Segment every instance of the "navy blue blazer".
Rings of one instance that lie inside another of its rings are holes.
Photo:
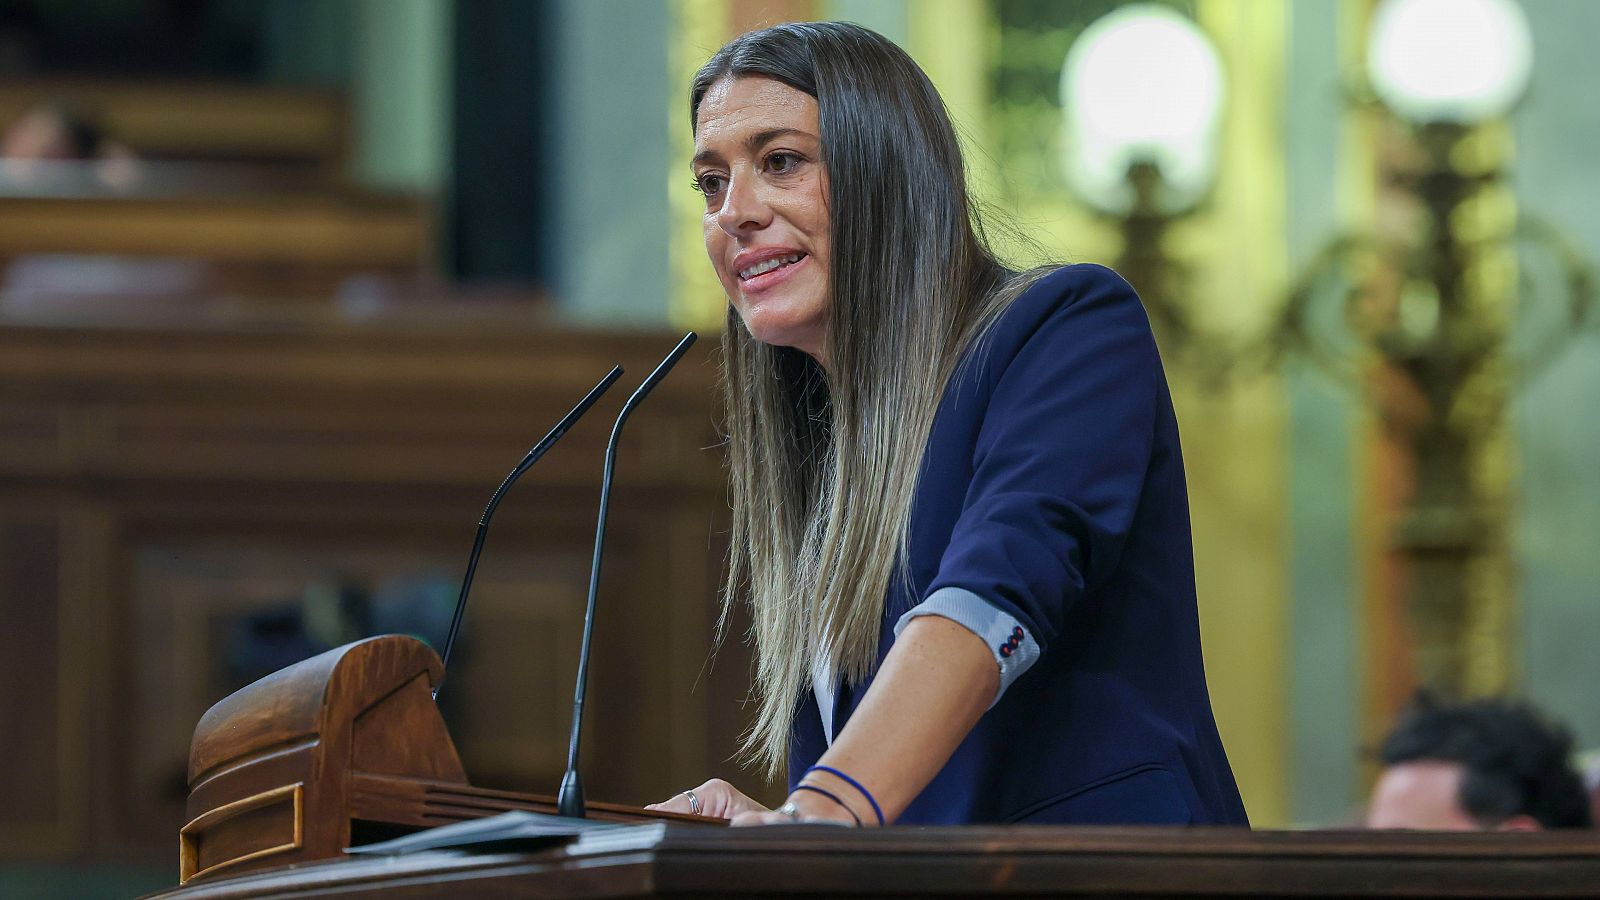
[[[1002,670],[1002,694],[898,821],[904,824],[1006,823],[1249,824],[1211,712],[1200,648],[1187,497],[1175,415],[1145,311],[1130,285],[1104,266],[1074,265],[1049,273],[1013,302],[946,387],[927,448],[912,515],[909,554],[912,583],[891,588],[881,629],[879,661],[889,652],[902,615],[937,598],[980,598],[993,616],[992,628],[964,623],[991,642]],[[806,691],[794,720],[790,761],[790,785],[828,749],[816,696]],[[838,734],[871,684],[834,684],[832,734]]]

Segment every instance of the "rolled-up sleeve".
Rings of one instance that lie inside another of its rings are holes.
[[[1097,267],[1077,267],[1076,277],[1061,277],[1060,299],[1008,361],[996,361],[988,377],[993,385],[975,446],[972,479],[940,566],[922,601],[898,620],[897,633],[915,616],[933,614],[950,618],[986,640],[1001,671],[1001,694],[1051,647],[1064,629],[1067,611],[1115,569],[1136,514],[1153,452],[1157,410],[1165,383],[1146,315],[1131,287],[1112,271]]]
[[[956,587],[946,587],[935,591],[920,603],[901,616],[895,627],[896,638],[914,618],[927,615],[937,615],[954,621],[983,639],[989,647],[996,661],[1000,676],[995,702],[1004,694],[1007,688],[1037,660],[1039,653],[1038,646],[1017,618],[970,591]]]

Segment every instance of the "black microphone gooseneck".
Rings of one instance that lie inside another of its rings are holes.
[[[624,424],[634,409],[677,363],[698,337],[692,331],[687,333],[673,349],[644,380],[624,405],[615,422],[606,452],[597,521],[596,535],[574,700],[574,712],[569,744],[568,768],[559,787],[558,808],[560,815],[578,818],[585,817],[584,793],[579,772],[580,740],[584,702],[597,593],[600,580],[603,543],[618,440]]]
[[[457,639],[478,561],[485,543],[488,526],[493,513],[512,484],[564,435],[614,383],[624,373],[621,365],[615,367],[565,416],[537,443],[503,481],[494,493],[481,516],[442,655],[442,663],[446,673],[453,648]],[[436,701],[444,681],[444,674],[432,692]]]

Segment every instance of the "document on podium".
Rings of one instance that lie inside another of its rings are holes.
[[[454,849],[482,852],[499,852],[509,850],[527,850],[567,843],[581,835],[604,831],[626,829],[635,826],[521,811],[512,811],[503,814],[429,829],[388,841],[345,848],[349,854],[396,855],[427,850]]]

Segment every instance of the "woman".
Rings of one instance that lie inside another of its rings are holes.
[[[745,34],[725,46],[697,73],[692,92],[695,186],[706,196],[705,246],[729,299],[725,376],[734,521],[726,603],[745,595],[752,610],[759,712],[746,747],[773,774],[788,760],[792,793],[772,812],[721,781],[707,782],[656,807],[733,818],[736,824],[805,821],[851,824],[1041,822],[1245,824],[1245,816],[1211,714],[1201,663],[1185,490],[1174,415],[1147,320],[1133,291],[1110,270],[1085,265],[1013,274],[994,259],[974,226],[956,136],[936,91],[911,59],[885,38],[853,25],[807,22]]]

